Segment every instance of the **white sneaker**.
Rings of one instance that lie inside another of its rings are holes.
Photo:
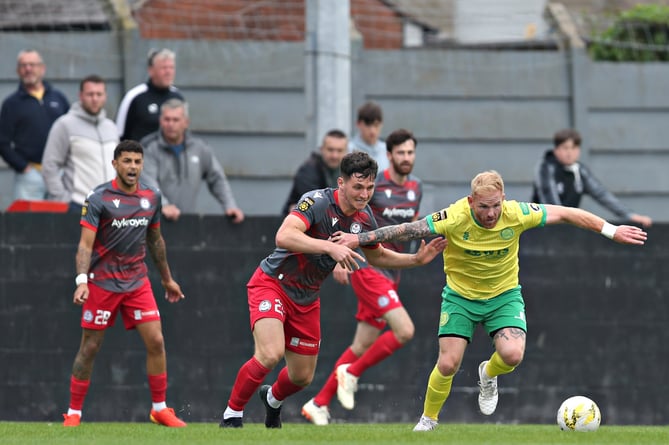
[[[346,371],[351,364],[343,364],[338,366],[336,372],[336,376],[338,384],[337,393],[338,399],[344,408],[350,410],[354,409],[355,403],[354,394],[357,390],[358,377],[357,377]]]
[[[435,430],[438,424],[438,422],[424,415],[423,414],[416,425],[413,430],[414,432],[431,431]]]
[[[486,361],[480,363],[478,370],[480,391],[478,399],[480,411],[485,415],[490,415],[495,412],[498,401],[498,392],[497,377],[489,378],[484,375],[484,369],[488,362]]]
[[[314,402],[313,398],[306,402],[303,406],[301,412],[304,417],[308,420],[315,425],[323,426],[329,424],[330,415],[329,410],[327,406],[317,406]]]

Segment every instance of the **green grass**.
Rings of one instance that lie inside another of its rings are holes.
[[[304,423],[287,424],[280,430],[268,430],[261,424],[246,424],[243,429],[220,429],[217,424],[192,423],[185,429],[171,429],[147,423],[83,423],[79,428],[63,428],[60,423],[0,422],[0,441],[3,445],[56,444],[126,445],[225,444],[273,445],[326,444],[362,445],[413,444],[502,445],[577,444],[669,445],[669,426],[602,426],[598,431],[590,433],[561,432],[557,426],[545,425],[448,424],[443,422],[436,431],[423,433],[412,433],[413,424],[333,424],[326,427],[318,427]]]

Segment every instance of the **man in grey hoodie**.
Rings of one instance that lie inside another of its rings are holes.
[[[207,183],[209,191],[221,205],[225,214],[235,223],[241,223],[244,219],[244,213],[238,208],[223,168],[210,147],[203,140],[193,136],[188,130],[189,122],[188,104],[180,99],[172,98],[163,103],[160,108],[159,130],[144,137],[141,142],[145,150],[143,176],[150,184],[159,187],[162,193],[162,214],[167,220],[177,221],[181,214],[195,213],[199,191],[203,181]]]
[[[104,80],[98,75],[89,75],[80,82],[79,101],[73,104],[69,111],[55,121],[49,132],[42,161],[42,173],[47,187],[48,199],[56,201],[68,202],[70,211],[80,213],[86,197],[95,187],[114,178],[116,174],[112,164],[114,150],[119,141],[118,134],[114,122],[106,117],[104,106],[106,102],[106,89]]]

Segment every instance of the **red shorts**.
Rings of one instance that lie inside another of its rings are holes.
[[[149,280],[145,279],[143,284],[133,291],[121,293],[108,291],[89,281],[88,285],[90,293],[82,308],[81,328],[103,330],[114,325],[115,317],[120,310],[126,329],[134,329],[136,325],[150,321],[160,320],[160,315]]]
[[[285,293],[278,280],[266,274],[258,267],[247,285],[251,330],[259,319],[268,318],[278,319],[283,323],[286,349],[302,355],[318,355],[321,337],[320,332],[320,299],[306,306],[297,304]]]
[[[356,271],[350,275],[350,279],[352,287],[358,300],[358,310],[355,318],[359,321],[365,322],[378,329],[383,329],[386,325],[386,321],[382,318],[384,314],[391,310],[402,306],[397,290],[396,283],[374,268],[368,267]]]

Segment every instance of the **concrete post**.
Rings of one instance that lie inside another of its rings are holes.
[[[306,146],[307,152],[313,151],[319,144],[324,134],[330,129],[338,128],[350,135],[351,111],[351,48],[349,36],[349,26],[350,6],[348,1],[334,0],[306,0],[305,73],[306,121]]]

